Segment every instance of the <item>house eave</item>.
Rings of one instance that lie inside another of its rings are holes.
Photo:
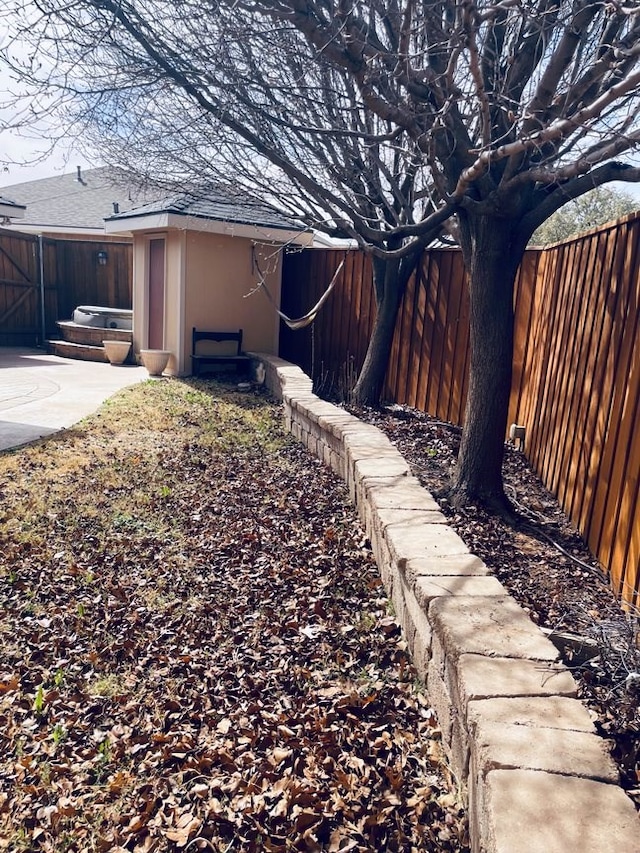
[[[284,244],[294,244],[300,246],[310,246],[313,241],[313,234],[302,229],[298,230],[255,224],[250,224],[222,221],[167,212],[136,216],[124,216],[105,220],[105,233],[110,234],[132,235],[136,233],[171,229],[197,231],[202,233],[223,234],[231,237],[244,238],[261,242]]]
[[[10,219],[20,219],[24,218],[26,210],[26,206],[9,203],[0,202],[0,217]]]
[[[49,235],[49,234],[75,236],[80,235],[91,236],[98,240],[105,235],[105,229],[86,226],[62,226],[53,224],[44,225],[20,222],[22,223],[11,223],[8,227],[23,233]]]

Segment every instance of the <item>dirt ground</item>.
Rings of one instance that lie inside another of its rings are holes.
[[[556,643],[579,685],[579,694],[591,711],[598,731],[611,741],[612,754],[619,765],[622,785],[640,809],[640,624],[637,613],[624,613],[609,587],[607,579],[553,497],[546,491],[520,451],[507,444],[503,472],[505,489],[522,519],[515,527],[475,506],[465,511],[454,510],[446,500],[460,440],[460,429],[403,406],[393,406],[382,409],[351,409],[356,415],[382,429],[399,449],[425,487],[438,498],[447,519],[472,551],[480,556],[532,618]]]

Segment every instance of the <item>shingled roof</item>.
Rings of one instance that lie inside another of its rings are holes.
[[[124,179],[121,174],[107,167],[103,167],[84,171],[78,168],[75,172],[21,183],[2,188],[2,193],[27,209],[18,226],[21,230],[72,231],[104,233],[104,219],[116,210],[123,211],[150,200],[158,191],[151,193],[140,190]]]
[[[1,190],[26,209],[18,227],[23,230],[65,233],[92,233],[103,236],[105,229],[111,234],[125,232],[134,227],[133,221],[162,214],[236,225],[291,232],[305,230],[303,226],[268,206],[231,192],[208,190],[201,196],[191,192],[164,197],[157,188],[140,189],[116,170],[104,167],[82,171],[79,166],[76,172],[22,183]]]
[[[252,200],[238,196],[229,195],[213,190],[202,196],[191,193],[170,196],[109,216],[108,221],[113,222],[162,214],[172,214],[177,216],[221,222],[286,230],[307,230],[300,223],[284,216],[269,206],[259,204]]]

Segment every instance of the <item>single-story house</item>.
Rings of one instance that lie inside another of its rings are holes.
[[[133,349],[136,354],[142,349],[164,349],[172,352],[167,372],[177,375],[191,374],[192,327],[225,332],[243,330],[243,350],[278,353],[279,320],[275,309],[258,287],[264,281],[274,302],[279,306],[283,245],[310,246],[314,240],[311,232],[270,208],[248,199],[210,192],[204,197],[188,194],[162,198],[157,188],[140,188],[117,171],[106,167],[82,170],[79,166],[75,172],[17,184],[1,189],[23,213],[21,220],[8,225],[13,230],[60,239],[127,242],[133,244]]]
[[[219,331],[243,331],[243,350],[276,354],[278,350],[279,320],[274,304],[279,306],[283,247],[287,245],[308,246],[314,241],[312,232],[268,207],[245,199],[212,193],[204,197],[188,194],[166,198],[106,217],[106,234],[133,239],[133,349],[137,354],[143,349],[168,350],[171,354],[167,372],[174,375],[191,374],[192,328]],[[263,291],[263,283],[268,289],[273,304]]]

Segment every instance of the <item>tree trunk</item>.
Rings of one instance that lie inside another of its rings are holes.
[[[356,405],[377,406],[380,401],[390,355],[399,307],[408,281],[418,258],[421,254],[421,250],[401,260],[388,260],[374,259],[374,279],[377,314],[364,362],[352,392],[351,399]]]
[[[477,501],[497,511],[510,512],[511,506],[504,493],[502,478],[502,467],[512,375],[514,323],[513,298],[515,277],[523,254],[523,246],[512,223],[504,218],[462,215],[460,219],[462,247],[469,278],[470,310],[470,351],[469,384],[462,438],[452,496],[453,502],[459,505],[469,501]]]

